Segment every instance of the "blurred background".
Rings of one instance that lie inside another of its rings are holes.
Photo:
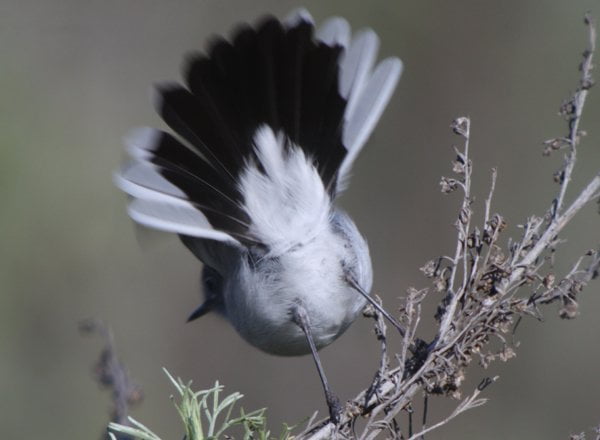
[[[140,236],[125,213],[125,197],[112,185],[112,174],[123,158],[121,139],[132,126],[162,126],[148,99],[153,82],[178,78],[183,54],[203,48],[209,35],[228,33],[237,21],[253,21],[266,12],[282,17],[300,3],[284,0],[111,1],[3,0],[0,4],[0,424],[0,438],[98,439],[107,424],[110,397],[93,382],[91,370],[101,348],[101,340],[79,336],[76,324],[85,317],[102,318],[113,330],[120,355],[147,398],[132,414],[165,439],[181,438],[180,423],[168,396],[174,392],[161,367],[205,389],[217,380],[245,395],[244,409],[266,407],[275,433],[282,422],[296,423],[316,410],[327,411],[311,358],[280,358],[266,355],[245,344],[225,322],[213,315],[187,325],[184,320],[198,303],[200,266],[174,237]],[[504,214],[512,229],[530,214],[543,214],[557,189],[551,175],[562,163],[561,153],[543,159],[541,141],[566,133],[566,124],[556,115],[560,104],[577,85],[579,57],[588,40],[582,17],[588,9],[600,18],[598,0],[420,1],[305,0],[304,4],[319,22],[332,15],[346,16],[354,28],[373,27],[382,39],[381,55],[399,55],[406,68],[392,101],[354,169],[352,185],[341,201],[370,243],[375,273],[375,290],[392,309],[409,286],[428,287],[428,283],[418,270],[429,258],[454,251],[454,222],[460,196],[439,193],[439,176],[450,174],[451,144],[460,140],[448,129],[453,117],[472,116],[472,156],[475,168],[475,193],[481,203],[486,194],[492,166],[498,166],[499,174],[494,210]],[[597,280],[581,295],[581,315],[575,321],[561,321],[554,306],[547,308],[545,322],[524,320],[515,337],[521,343],[516,360],[495,364],[487,371],[471,368],[466,392],[485,375],[499,374],[501,380],[484,392],[491,402],[463,416],[427,438],[562,439],[600,423],[600,320],[600,285]],[[369,321],[361,318],[335,343],[321,352],[332,386],[346,400],[369,383],[378,361],[378,348]],[[589,134],[579,152],[580,158],[570,196],[600,168],[600,90],[592,89],[582,126]],[[556,270],[562,274],[576,257],[600,241],[600,221],[596,206],[587,208],[568,229]],[[439,419],[458,403],[432,398],[430,423]],[[432,335],[434,293],[421,330],[424,337]]]

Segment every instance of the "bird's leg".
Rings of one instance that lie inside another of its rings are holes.
[[[296,305],[292,311],[292,319],[302,330],[306,337],[322,383],[329,411],[330,421],[336,425],[340,422],[341,406],[340,402],[335,394],[331,391],[320,360],[312,335],[310,327],[310,323],[307,312],[302,305]]]
[[[406,330],[377,302],[372,298],[369,295],[358,283],[354,277],[348,272],[346,272],[346,280],[350,286],[363,296],[366,300],[394,326],[399,332],[401,336],[405,336]]]

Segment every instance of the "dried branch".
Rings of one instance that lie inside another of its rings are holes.
[[[97,383],[104,388],[108,388],[111,392],[113,407],[110,420],[115,423],[127,426],[131,426],[129,418],[129,407],[137,405],[143,400],[143,393],[140,387],[133,383],[124,366],[118,358],[112,332],[101,321],[91,319],[80,322],[79,329],[82,334],[98,334],[104,341],[105,346],[101,351],[99,358],[94,367],[94,376]],[[118,440],[128,440],[133,438],[126,434],[118,434]],[[104,438],[108,439],[108,433]]]
[[[418,337],[422,301],[430,291],[410,289],[402,305],[398,321],[403,329],[402,346],[395,348],[389,346],[380,312],[370,310],[367,314],[376,320],[376,335],[381,345],[381,361],[371,385],[349,402],[336,430],[327,420],[312,423],[298,439],[346,438],[373,439],[385,432],[393,438],[418,439],[447,423],[465,411],[486,403],[480,394],[493,380],[488,381],[460,403],[448,417],[428,427],[424,414],[422,430],[413,433],[413,401],[417,393],[444,395],[459,399],[467,368],[474,359],[485,367],[495,360],[506,361],[516,355],[516,348],[509,336],[523,316],[542,317],[540,306],[560,302],[560,317],[573,319],[577,314],[577,296],[590,281],[598,276],[600,268],[600,249],[585,251],[568,273],[560,277],[547,268],[556,256],[562,241],[558,236],[582,208],[600,196],[600,170],[569,203],[567,196],[576,164],[578,149],[584,132],[580,128],[585,103],[593,81],[591,73],[596,34],[595,25],[587,14],[584,21],[589,31],[589,47],[584,53],[580,68],[581,74],[577,89],[561,107],[561,113],[568,121],[567,136],[546,140],[544,154],[561,149],[566,149],[564,166],[556,175],[560,187],[544,217],[529,215],[522,227],[521,237],[507,239],[507,246],[500,243],[507,225],[503,216],[492,211],[493,195],[496,189],[497,171],[492,170],[490,191],[484,205],[483,223],[475,227],[474,204],[471,194],[473,166],[469,156],[471,127],[470,118],[460,117],[452,125],[452,130],[462,138],[463,146],[454,148],[456,157],[452,167],[455,177],[443,177],[440,184],[443,193],[462,192],[462,200],[455,225],[457,233],[456,248],[452,257],[444,256],[433,259],[420,269],[432,281],[431,293],[442,294],[435,317],[439,323],[434,341],[426,342]],[[368,419],[362,431],[355,434],[355,422],[360,416]],[[394,351],[397,364],[391,366],[389,357]],[[397,418],[403,413],[407,414],[403,424]]]

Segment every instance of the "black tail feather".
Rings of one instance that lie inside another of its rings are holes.
[[[282,133],[294,144],[300,147],[313,160],[326,188],[334,195],[337,172],[346,154],[342,136],[346,100],[340,96],[338,82],[341,47],[327,45],[314,39],[312,22],[301,20],[291,27],[287,27],[274,18],[265,18],[256,29],[244,25],[235,31],[231,43],[223,39],[214,39],[206,55],[193,55],[188,59],[184,74],[187,89],[177,85],[162,86],[159,91],[161,98],[157,110],[168,125],[192,147],[199,155],[189,150],[173,138],[167,137],[156,152],[155,163],[162,166],[161,174],[179,188],[199,207],[209,207],[211,211],[223,211],[223,217],[206,211],[206,216],[215,228],[244,235],[246,231],[238,229],[240,224],[249,223],[242,209],[242,195],[238,186],[240,173],[248,163],[257,162],[253,141],[258,128],[266,124],[276,133]],[[224,220],[228,217],[238,219],[237,227]],[[203,183],[198,188],[193,185],[198,182]]]

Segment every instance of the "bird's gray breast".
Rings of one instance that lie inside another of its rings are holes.
[[[293,308],[303,307],[309,319],[311,331],[317,347],[322,348],[337,338],[354,320],[365,304],[365,300],[346,280],[346,271],[350,269],[357,280],[367,292],[371,287],[371,264],[366,244],[349,218],[344,213],[333,217],[332,227],[308,243],[300,244],[277,256],[249,254],[241,263],[224,288],[224,298],[227,317],[240,334],[251,344],[267,352],[282,355],[298,355],[310,353],[309,347],[303,332],[293,319]]]

